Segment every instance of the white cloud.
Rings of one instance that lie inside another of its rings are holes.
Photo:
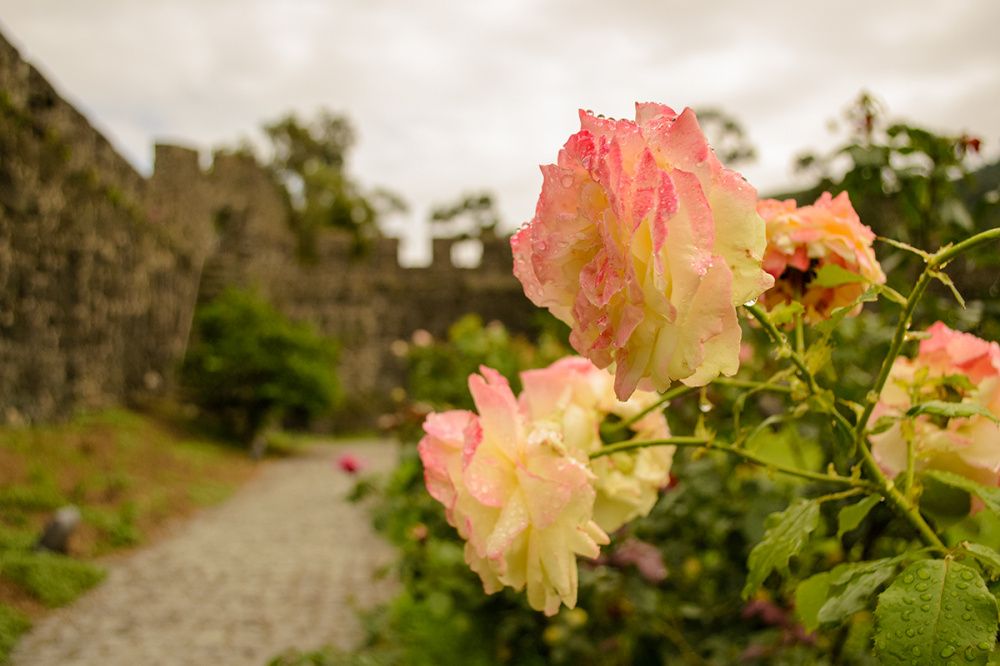
[[[575,108],[588,107],[609,115],[629,115],[633,100],[656,100],[676,106],[718,106],[741,118],[759,149],[760,161],[745,172],[762,191],[787,185],[793,154],[831,144],[826,125],[864,87],[883,97],[892,113],[943,130],[977,132],[995,147],[1000,134],[1000,42],[992,33],[1000,22],[1000,3],[957,0],[917,3],[907,0],[791,4],[783,0],[701,3],[570,0],[483,2],[396,0],[93,0],[0,0],[5,32],[141,169],[148,169],[152,142],[163,137],[205,147],[234,142],[289,109],[307,114],[321,107],[348,114],[361,136],[351,166],[363,182],[399,190],[421,218],[432,204],[452,199],[465,190],[488,188],[497,191],[507,223],[514,225],[531,216],[540,181],[536,163],[549,162],[576,125]],[[407,227],[420,230],[420,219]]]

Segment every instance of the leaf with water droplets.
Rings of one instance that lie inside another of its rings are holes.
[[[982,544],[966,542],[962,544],[962,548],[971,555],[984,566],[988,578],[992,580],[1000,577],[1000,553],[988,546]]]
[[[986,664],[995,643],[998,621],[997,603],[976,570],[952,559],[918,561],[906,568],[880,596],[875,614],[876,622],[875,644],[881,663],[888,666],[919,664],[935,665],[952,663],[951,658],[959,655],[968,664]]]
[[[761,586],[772,571],[776,570],[787,573],[789,559],[799,552],[817,526],[820,514],[819,503],[813,500],[799,499],[784,511],[771,514],[768,520],[769,526],[762,541],[753,548],[748,559],[748,577],[742,593],[746,598]]]

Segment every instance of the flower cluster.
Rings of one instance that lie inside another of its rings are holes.
[[[615,392],[623,400],[637,388],[664,390],[674,379],[696,386],[737,371],[741,334],[735,307],[758,298],[773,282],[760,266],[765,247],[765,224],[756,211],[756,192],[739,174],[723,167],[709,146],[690,108],[679,114],[660,104],[637,104],[636,121],[608,119],[580,111],[581,130],[569,138],[555,164],[542,167],[544,182],[534,218],[513,237],[514,271],[529,298],[571,326],[573,348],[603,369],[615,364]]]
[[[938,321],[927,330],[928,337],[921,341],[916,359],[896,359],[872,417],[872,426],[882,417],[901,417],[912,405],[933,400],[975,404],[1000,417],[1000,344],[988,342],[970,334],[955,331]],[[891,475],[897,474],[907,467],[907,441],[914,447],[916,470],[933,469],[950,471],[987,485],[1000,485],[1000,429],[984,415],[947,418],[924,414],[912,419],[898,420],[886,431],[872,435],[873,453],[881,466]]]
[[[760,200],[758,210],[766,222],[767,248],[763,262],[764,269],[775,278],[775,285],[763,295],[763,304],[769,308],[782,303],[799,302],[804,306],[807,322],[816,323],[828,317],[833,310],[853,304],[870,283],[880,284],[885,282],[885,276],[871,247],[876,235],[861,222],[845,192],[833,197],[825,191],[814,204],[800,207],[792,200]],[[821,281],[814,279],[824,266],[836,266],[861,277],[853,281]],[[859,304],[851,314],[856,315],[862,309]]]
[[[563,603],[573,608],[577,592],[577,556],[597,558],[600,546],[608,543],[607,532],[636,517],[649,512],[660,488],[668,485],[672,448],[666,447],[619,453],[590,463],[588,454],[601,446],[600,426],[610,414],[628,420],[658,399],[654,394],[638,393],[625,404],[614,398],[612,377],[582,358],[567,358],[547,368],[523,373],[524,392],[517,399],[503,377],[487,367],[468,381],[478,413],[457,410],[430,415],[424,425],[425,435],[418,446],[429,493],[444,505],[448,521],[466,541],[466,561],[479,575],[488,594],[507,586],[526,590],[531,606],[550,615]],[[623,429],[623,441],[632,438],[662,438],[669,435],[663,415],[652,411]]]

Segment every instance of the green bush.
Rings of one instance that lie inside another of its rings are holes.
[[[518,374],[521,370],[545,366],[570,352],[563,339],[562,323],[547,324],[540,334],[537,344],[532,344],[526,337],[511,334],[503,324],[495,321],[485,325],[477,314],[468,314],[456,321],[448,330],[447,339],[443,341],[421,340],[418,336],[410,347],[408,357],[408,390],[411,400],[427,403],[437,409],[456,407],[470,409],[472,405],[467,386],[468,375],[479,371],[480,364],[497,370],[510,380],[515,390],[521,389]]]
[[[30,629],[31,623],[26,617],[14,609],[0,603],[0,664],[6,664],[10,654],[21,635]]]
[[[11,551],[3,554],[0,560],[0,576],[17,585],[46,605],[52,607],[64,605],[72,601],[104,579],[105,573],[102,569],[94,565],[57,554]]]
[[[195,316],[193,340],[182,367],[182,382],[188,395],[198,406],[218,420],[230,434],[250,441],[265,425],[290,415],[309,418],[329,413],[339,400],[340,390],[335,371],[337,352],[334,342],[321,336],[308,324],[291,322],[258,295],[238,290],[228,290],[211,302],[199,308]]]

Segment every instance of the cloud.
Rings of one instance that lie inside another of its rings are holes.
[[[321,107],[348,114],[361,137],[350,166],[364,182],[400,191],[421,219],[432,204],[454,199],[465,190],[496,190],[508,225],[530,218],[541,179],[536,164],[550,162],[576,125],[576,109],[583,106],[610,115],[629,115],[634,100],[658,100],[674,106],[718,106],[744,122],[761,155],[745,173],[763,191],[788,184],[792,157],[801,150],[831,145],[826,125],[863,87],[883,97],[892,113],[939,129],[976,131],[995,144],[1000,134],[1000,117],[991,111],[1000,103],[1000,42],[991,33],[1000,22],[1000,3],[959,0],[932,2],[843,0],[835,4],[788,3],[783,0],[701,3],[576,0],[469,2],[414,0],[163,0],[30,3],[0,0],[7,35],[142,169],[149,169],[152,142],[162,136],[207,148],[255,135],[261,123],[292,109],[305,115]],[[423,222],[417,218],[405,227],[418,234]]]

